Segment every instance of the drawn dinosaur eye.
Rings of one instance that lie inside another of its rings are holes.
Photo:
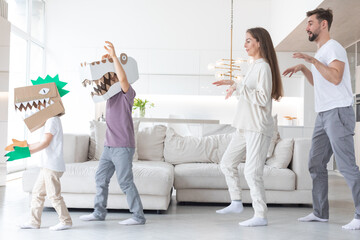
[[[39,94],[44,95],[45,95],[49,92],[49,88],[42,88],[39,93]]]
[[[124,65],[127,63],[128,59],[127,55],[125,53],[121,53],[120,58],[121,63]]]

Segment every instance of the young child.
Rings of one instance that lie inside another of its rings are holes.
[[[41,141],[33,144],[29,144],[29,149],[31,154],[41,151],[41,170],[33,189],[32,193],[31,210],[31,214],[30,221],[21,225],[20,229],[39,229],[41,224],[41,217],[45,199],[45,195],[49,198],[52,204],[59,216],[59,223],[49,228],[51,230],[55,231],[68,229],[72,227],[72,221],[62,196],[61,195],[61,189],[60,178],[63,174],[65,170],[65,164],[63,158],[63,132],[60,117],[56,116],[47,120],[42,130]]]

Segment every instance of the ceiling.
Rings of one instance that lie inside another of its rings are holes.
[[[360,39],[360,0],[325,0],[318,6],[324,8],[329,8],[333,10],[334,17],[332,25],[330,31],[330,37],[336,40],[345,47],[347,47],[353,43]],[[283,52],[315,52],[317,48],[315,43],[309,41],[308,36],[305,31],[307,20],[305,12],[304,14],[304,20],[284,39],[276,46],[276,51]]]

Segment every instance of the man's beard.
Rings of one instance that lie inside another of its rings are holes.
[[[319,34],[312,33],[312,35],[309,35],[308,39],[310,40],[308,41],[312,41],[311,42],[317,39],[317,38]]]

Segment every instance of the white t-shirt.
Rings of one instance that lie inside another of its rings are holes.
[[[272,99],[271,95],[272,91],[272,75],[270,65],[263,59],[261,58],[256,60],[251,64],[243,81],[237,85],[237,92],[239,95],[239,99],[235,116],[232,126],[238,129],[252,131],[261,133],[267,136],[271,137],[273,132],[273,119],[271,114],[272,110]]]
[[[337,60],[345,63],[345,66],[342,80],[338,86],[334,84],[325,79],[317,69],[312,64],[311,69],[314,83],[315,105],[315,112],[321,112],[341,107],[345,107],[349,106],[353,104],[353,97],[351,83],[351,79],[349,65],[346,51],[336,40],[330,39],[322,46],[318,50],[315,56],[316,59],[322,63],[327,66],[335,60]]]
[[[40,166],[57,172],[65,172],[65,164],[63,158],[63,133],[61,121],[59,117],[52,117],[47,120],[43,128],[43,133],[42,131],[41,139],[43,139],[45,133],[49,133],[53,135],[53,137],[48,147],[42,150],[41,157],[41,161]]]

